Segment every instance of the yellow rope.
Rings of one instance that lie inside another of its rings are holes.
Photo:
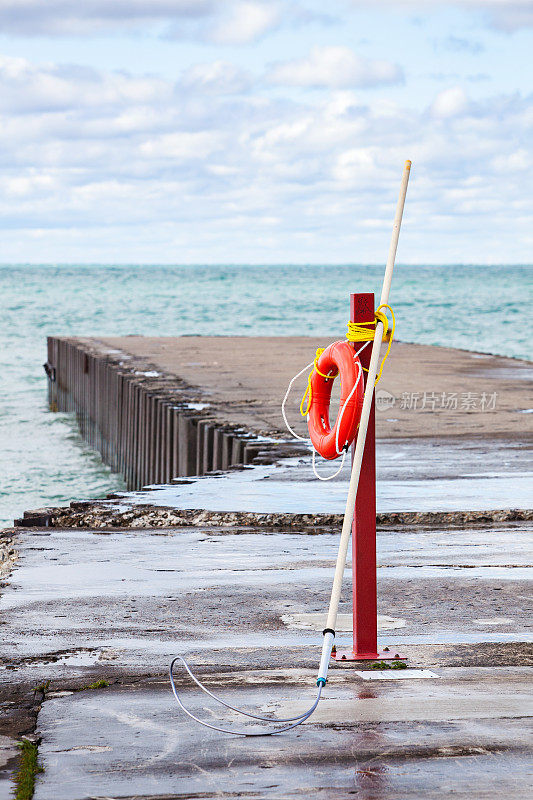
[[[347,322],[348,330],[346,338],[350,342],[359,342],[370,341],[374,340],[376,325],[378,321],[382,322],[384,328],[383,332],[382,341],[388,341],[388,346],[377,375],[374,386],[380,380],[385,362],[389,355],[395,331],[395,316],[392,308],[386,304],[381,304],[376,311],[374,320],[367,322]],[[312,389],[311,382],[312,376],[315,371],[326,380],[335,378],[339,373],[325,375],[317,368],[317,361],[326,348],[317,348],[313,368],[308,376],[308,383],[300,404],[300,413],[305,418],[309,412],[312,401]],[[387,316],[381,309],[389,309],[392,319],[392,324],[389,331],[389,322]]]
[[[348,327],[347,340],[351,342],[357,342],[370,341],[374,339],[376,325],[378,321],[382,322],[384,328],[383,332],[382,341],[388,341],[388,346],[377,375],[374,386],[381,378],[384,365],[389,355],[395,331],[395,316],[392,308],[386,304],[381,304],[375,312],[375,319],[372,321],[360,323],[347,322]],[[389,309],[392,319],[392,325],[389,332],[389,322],[386,314],[380,309]]]
[[[308,376],[308,383],[300,404],[300,412],[303,417],[307,416],[311,406],[312,398],[312,394],[311,379],[314,372],[315,371],[322,377],[326,379],[326,380],[335,378],[338,374],[338,370],[334,375],[325,374],[320,371],[317,366],[317,362],[321,354],[324,352],[325,348],[317,348],[313,368]],[[307,397],[307,401],[306,408],[303,407]]]

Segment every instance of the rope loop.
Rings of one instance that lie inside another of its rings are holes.
[[[393,309],[387,304],[381,304],[375,312],[374,320],[366,322],[347,322],[348,330],[346,336],[347,341],[352,343],[363,342],[363,346],[354,352],[356,357],[374,339],[377,323],[381,322],[383,326],[382,341],[388,342],[387,350],[379,368],[374,385],[376,385],[381,378],[385,362],[389,356],[395,331],[395,317]],[[304,437],[299,436],[290,426],[285,413],[285,404],[294,381],[308,369],[312,367],[307,379],[307,386],[300,404],[300,412],[303,418],[308,415],[312,401],[312,389],[311,380],[315,371],[326,380],[332,380],[338,375],[338,371],[334,374],[325,374],[320,371],[317,366],[318,361],[325,348],[317,348],[313,362],[302,369],[290,382],[282,404],[282,414],[287,428],[296,439],[307,441]],[[316,476],[322,480],[328,480],[336,477],[342,468],[343,463],[339,469],[334,474],[324,478],[318,474],[315,467],[315,461],[316,451],[313,451],[313,469]],[[392,321],[390,324],[385,310],[390,311]],[[337,450],[339,455],[344,448],[339,448],[337,443]],[[360,365],[360,370],[368,370]],[[360,371],[358,376],[362,377],[362,372]],[[345,410],[341,409],[341,416]],[[344,451],[343,461],[346,454]]]
[[[346,338],[348,342],[368,342],[374,339],[377,323],[381,322],[383,326],[382,341],[388,342],[387,350],[379,368],[374,385],[378,383],[381,378],[385,362],[389,356],[395,331],[395,317],[393,309],[387,304],[381,304],[375,312],[374,320],[366,322],[348,322]],[[324,374],[317,367],[318,360],[325,348],[317,348],[313,368],[309,374],[307,385],[300,404],[300,412],[302,417],[307,417],[312,401],[312,390],[311,381],[314,371],[327,380],[333,379],[339,374]],[[389,309],[393,322],[390,325],[387,315],[382,309]],[[365,371],[369,370],[363,367]]]
[[[350,321],[347,323],[348,331],[346,337],[348,341],[353,342],[370,341],[374,339],[376,326],[379,321],[383,324],[383,330],[382,341],[388,342],[388,346],[384,357],[379,368],[374,385],[378,383],[381,378],[384,365],[389,355],[395,331],[395,317],[393,309],[387,304],[381,304],[375,312],[375,317],[373,321],[355,323]],[[389,309],[392,319],[392,323],[390,326],[386,313],[381,309]]]
[[[286,415],[285,406],[294,382],[309,369],[312,368],[308,379],[308,383],[313,373],[316,361],[325,348],[319,348],[314,360],[300,370],[290,381],[281,405],[281,411],[286,427],[294,438],[298,440],[308,442],[308,439],[297,434],[290,425]],[[316,452],[313,447],[313,457],[312,462],[314,475],[321,480],[325,481],[333,479],[337,476],[342,468],[347,451],[347,447],[339,447],[338,440],[336,443],[338,455],[343,454],[341,466],[336,472],[328,476],[321,476],[316,469]],[[362,368],[359,361],[359,374],[357,380],[340,413],[341,418],[354,391],[357,385],[362,378]],[[354,351],[354,358],[358,357],[363,350],[368,346],[371,340],[367,340],[359,348]],[[322,376],[331,379],[336,376],[328,375],[326,376]],[[307,395],[307,389],[301,404]]]

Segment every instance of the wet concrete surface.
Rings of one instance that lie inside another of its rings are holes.
[[[281,617],[288,613],[321,612],[326,605],[338,541],[332,533],[309,535],[268,532],[233,533],[227,530],[183,530],[94,532],[75,530],[40,531],[20,534],[18,568],[0,602],[4,639],[0,652],[18,660],[75,650],[80,667],[86,666],[78,652],[95,651],[94,661],[116,648],[121,662],[130,667],[142,667],[148,652],[152,652],[160,670],[182,640],[188,648],[196,637],[202,646],[264,646],[274,638],[280,646],[316,641],[323,626],[317,623],[316,632],[300,629],[289,632]],[[433,642],[461,639],[462,631],[489,641],[510,635],[528,638],[530,620],[522,614],[527,588],[530,536],[527,524],[509,524],[474,531],[402,530],[381,531],[378,536],[378,574],[381,614],[406,620],[401,630],[387,631],[388,640],[433,636]],[[62,668],[61,658],[53,664],[32,664],[36,674]],[[348,563],[343,603],[348,611],[350,596]],[[73,660],[67,666],[73,669],[79,666]],[[508,620],[495,625],[491,619]],[[241,604],[246,597],[246,614]]]
[[[531,505],[533,474],[531,467],[531,450],[527,443],[509,440],[448,439],[423,439],[377,440],[377,512],[409,512],[505,509],[528,509]],[[348,458],[342,472],[334,479],[320,484],[313,474],[310,457],[286,459],[273,465],[260,466],[223,474],[179,481],[175,485],[151,487],[144,491],[126,493],[119,506],[125,508],[144,503],[181,509],[204,509],[216,511],[255,511],[265,513],[343,513],[350,467]],[[337,464],[321,462],[316,469],[322,474],[327,475],[337,471]]]
[[[81,797],[157,797],[190,798],[232,797],[261,798],[334,798],[353,794],[364,798],[433,797],[524,797],[527,792],[527,749],[524,744],[525,688],[523,670],[449,670],[436,682],[374,683],[370,689],[360,680],[336,675],[317,715],[291,734],[260,739],[228,738],[190,724],[169,704],[167,683],[144,682],[133,686],[102,690],[99,695],[76,694],[47,701],[40,715],[38,731],[43,738],[41,752],[47,768],[37,785],[36,800],[55,800],[59,785],[61,797],[74,800]],[[223,690],[224,698],[249,710],[259,707],[266,713],[310,705],[313,698],[312,687],[265,685],[258,676],[244,687]],[[182,695],[191,709],[213,722],[214,715],[197,693],[187,690]],[[215,714],[223,724],[235,724],[230,711]],[[254,724],[236,723],[251,730]]]
[[[0,600],[0,720],[10,741],[35,727],[45,772],[37,778],[36,798],[199,798],[222,797],[271,798],[336,797],[353,793],[364,798],[443,797],[453,792],[458,797],[523,797],[527,780],[524,730],[531,659],[530,523],[507,522],[466,527],[390,526],[378,532],[380,645],[400,649],[411,667],[431,668],[439,678],[364,681],[356,672],[362,665],[332,664],[328,685],[317,713],[299,730],[271,739],[227,739],[189,723],[173,701],[165,674],[171,655],[185,653],[211,687],[243,705],[277,713],[299,709],[312,699],[323,623],[338,542],[338,531],[236,530],[218,527],[139,530],[28,529],[17,534],[18,561]],[[217,713],[179,676],[188,703],[212,721]],[[340,610],[348,619],[351,599],[348,570]],[[342,624],[338,636],[340,646],[350,642],[349,624]],[[86,688],[103,679],[111,685],[100,689]]]
[[[12,774],[18,760],[19,750],[17,746],[17,742],[13,737],[0,734],[0,800],[13,800],[13,783],[11,779]]]
[[[484,521],[469,525],[465,520],[452,524],[390,524],[378,531],[379,645],[402,653],[411,668],[428,668],[439,677],[420,679],[409,674],[366,681],[358,674],[366,665],[334,662],[318,712],[297,730],[274,738],[227,738],[193,724],[175,706],[165,673],[171,656],[185,654],[210,687],[238,705],[276,714],[299,710],[311,703],[338,540],[338,526],[277,529],[249,524],[247,529],[211,525],[118,530],[114,527],[21,530],[16,537],[17,562],[0,598],[0,734],[5,734],[5,773],[0,766],[0,799],[12,761],[13,744],[23,733],[35,736],[45,772],[37,778],[35,800],[85,800],[89,798],[280,798],[448,798],[525,798],[529,790],[527,724],[532,658],[531,525],[525,521]],[[394,396],[393,407],[377,409],[378,511],[464,511],[531,508],[530,397],[531,364],[458,351],[397,344],[381,390]],[[206,413],[266,435],[281,436],[279,403],[287,382],[316,345],[308,338],[285,340],[225,340],[223,364],[212,359],[222,340],[128,338],[103,342],[131,354],[128,364],[152,363],[171,380],[174,374],[185,380]],[[213,511],[339,513],[344,509],[348,464],[337,480],[318,485],[306,457],[133,493],[108,502],[109,509],[146,504]],[[493,410],[401,408],[401,395],[498,394]],[[187,703],[208,720],[247,726],[201,697],[181,672],[176,679]],[[337,646],[350,644],[351,593],[347,566]],[[276,346],[284,351],[276,372],[261,367],[261,357],[276,362]]]

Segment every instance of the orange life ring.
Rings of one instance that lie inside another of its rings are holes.
[[[328,346],[319,357],[310,380],[311,395],[308,413],[308,427],[312,443],[318,453],[326,459],[332,460],[338,457],[337,442],[339,450],[351,444],[355,437],[360,419],[364,393],[364,384],[359,359],[348,342],[338,341]],[[329,411],[333,381],[340,374],[341,386],[341,394],[338,414],[334,427],[330,428]],[[349,396],[357,382],[357,385],[351,397]]]

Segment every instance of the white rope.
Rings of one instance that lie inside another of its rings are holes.
[[[281,410],[284,421],[287,428],[294,438],[298,440],[307,442],[310,440],[306,437],[302,437],[297,434],[292,428],[289,423],[286,416],[285,407],[287,400],[293,384],[299,377],[311,367],[314,367],[314,361],[307,365],[290,380],[289,384],[281,405]]]
[[[308,719],[316,708],[320,700],[323,684],[317,683],[318,687],[317,696],[312,706],[297,716],[286,718],[274,718],[250,713],[228,703],[213,693],[194,675],[186,661],[182,656],[177,656],[171,661],[169,672],[170,682],[174,696],[180,707],[189,717],[203,726],[219,732],[240,736],[266,736],[273,735],[293,729]],[[234,730],[215,725],[202,720],[185,707],[179,695],[174,681],[173,670],[176,661],[181,661],[189,675],[200,689],[220,704],[237,713],[256,720],[273,724],[290,722],[291,724],[272,730]]]
[[[312,461],[312,466],[314,474],[316,478],[322,481],[327,481],[331,480],[339,475],[344,465],[346,454],[346,449],[343,453],[340,465],[336,472],[329,476],[324,476],[319,474],[316,468],[316,451],[313,446]]]

